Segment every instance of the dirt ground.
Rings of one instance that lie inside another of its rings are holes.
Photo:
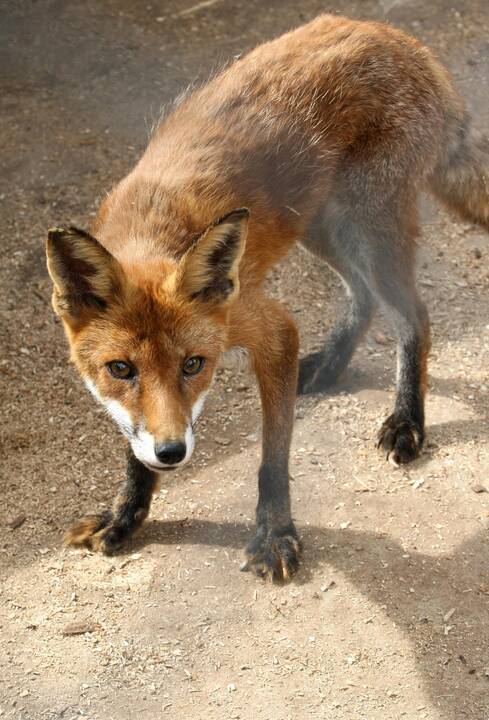
[[[238,570],[253,524],[259,454],[259,405],[253,379],[234,366],[221,369],[200,427],[193,464],[165,482],[143,533],[123,554],[110,558],[62,549],[62,532],[74,519],[111,503],[124,469],[124,441],[87,394],[69,363],[61,328],[52,314],[42,246],[46,228],[61,221],[86,226],[101,194],[133,164],[162,105],[189,84],[207,75],[226,59],[325,10],[395,22],[427,42],[450,67],[482,127],[489,127],[489,6],[486,0],[336,0],[181,0],[30,0],[3,1],[0,11],[1,143],[0,384],[1,409],[0,588],[0,718],[112,720],[165,718],[299,720],[437,720],[489,720],[489,411],[489,237],[474,227],[456,223],[425,202],[419,264],[420,288],[430,307],[434,338],[427,409],[429,442],[422,457],[407,470],[394,470],[374,447],[375,433],[393,403],[395,348],[391,330],[379,316],[336,394],[299,400],[292,458],[294,514],[305,545],[304,565],[295,583],[282,588],[265,584]],[[298,248],[270,277],[270,292],[285,300],[300,325],[304,353],[318,345],[342,295],[330,272]]]

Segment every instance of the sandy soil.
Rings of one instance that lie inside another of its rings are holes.
[[[193,0],[19,1],[11,0],[0,9],[1,153],[0,371],[2,487],[0,523],[0,718],[88,718],[92,720],[172,718],[299,720],[312,717],[327,720],[452,720],[489,718],[489,418],[487,407],[489,388],[489,238],[475,228],[455,223],[426,204],[419,267],[420,286],[431,310],[434,337],[428,406],[429,442],[423,456],[409,469],[395,471],[373,447],[376,430],[392,404],[395,347],[390,329],[378,318],[336,394],[299,400],[292,459],[294,513],[305,544],[304,564],[296,582],[283,588],[264,584],[238,570],[253,523],[259,453],[259,406],[253,379],[235,367],[222,368],[200,427],[198,451],[191,467],[170,478],[159,494],[144,532],[123,554],[110,558],[62,549],[62,531],[81,514],[109,504],[124,471],[124,441],[85,392],[67,360],[63,334],[50,309],[50,290],[43,259],[43,239],[48,226],[68,221],[84,226],[100,195],[129,168],[140,151],[162,103],[231,56],[326,9],[395,21],[431,45],[450,67],[482,126],[489,124],[489,8],[486,1],[401,0],[320,2],[313,0],[221,0],[193,10]],[[332,275],[298,248],[270,277],[270,292],[285,300],[300,324],[304,351],[318,345],[342,295]]]

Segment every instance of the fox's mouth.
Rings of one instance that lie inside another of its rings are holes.
[[[176,469],[180,466],[178,464],[174,465],[155,465],[150,463],[146,461],[140,461],[150,470],[156,472],[160,472],[171,471]]]

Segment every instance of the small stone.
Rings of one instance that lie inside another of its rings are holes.
[[[26,516],[22,514],[19,514],[7,522],[7,526],[12,530],[14,530],[22,526],[26,520]]]
[[[444,615],[443,620],[444,622],[448,622],[455,612],[455,608],[452,608]]]
[[[94,623],[87,620],[83,620],[79,621],[74,621],[67,624],[61,631],[62,636],[69,636],[80,635],[94,632],[98,626]]]
[[[334,580],[331,580],[328,584],[324,584],[320,586],[321,593],[322,592],[326,592],[334,587],[335,587],[336,583]]]
[[[417,489],[422,485],[424,484],[425,480],[422,476],[411,483],[413,488],[413,489]]]
[[[376,343],[381,345],[385,345],[388,343],[388,339],[385,334],[379,331],[378,331],[373,334],[373,338]]]
[[[479,483],[474,483],[474,484],[470,486],[473,492],[478,494],[480,493],[484,493],[488,492],[488,488],[485,486]]]

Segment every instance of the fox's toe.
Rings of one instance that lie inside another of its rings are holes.
[[[271,581],[281,583],[289,582],[298,570],[301,553],[301,544],[294,527],[282,531],[278,530],[269,532],[262,540],[261,532],[251,542],[247,549],[247,560],[240,568],[245,571],[251,570],[258,576]],[[259,538],[260,542],[255,541]]]
[[[390,463],[396,466],[409,463],[418,457],[423,443],[423,434],[421,429],[412,422],[392,414],[383,424],[378,435],[378,447],[381,447],[387,454],[387,458]]]
[[[112,519],[112,514],[109,510],[102,513],[86,516],[72,525],[65,534],[64,539],[65,545],[73,547],[83,547],[94,550],[105,552],[104,532],[106,533]]]

